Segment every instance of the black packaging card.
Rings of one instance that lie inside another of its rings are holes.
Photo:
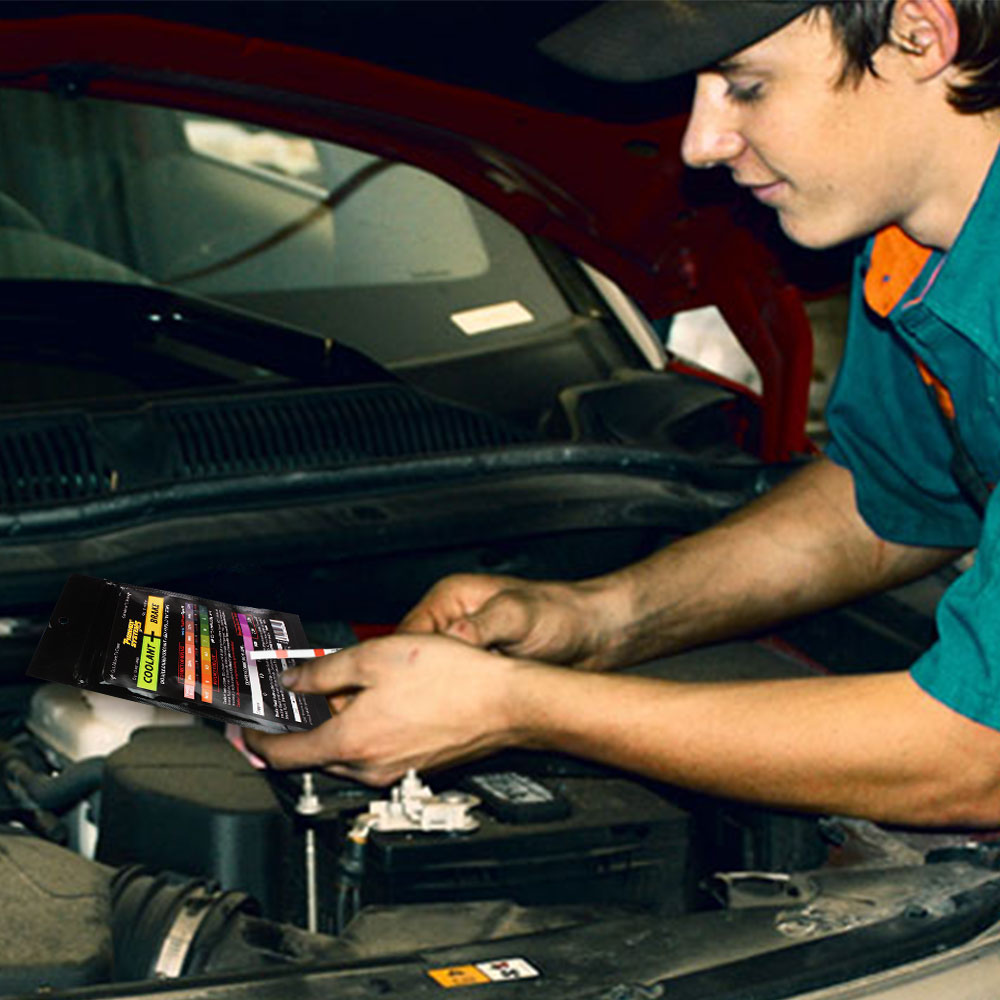
[[[298,615],[223,603],[178,593],[142,588],[75,574],[66,584],[27,672],[29,676],[73,685],[270,731],[308,730],[330,717],[329,705],[322,695],[292,695],[279,683],[282,670],[295,664],[295,659],[255,658],[253,652],[309,647]]]

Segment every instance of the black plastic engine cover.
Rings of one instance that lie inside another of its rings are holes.
[[[136,731],[129,742],[107,758],[102,791],[97,859],[113,865],[138,864],[213,879],[226,889],[246,891],[260,902],[264,914],[281,913],[284,881],[280,870],[287,847],[289,825],[265,777],[228,743],[221,734],[206,727],[153,727]]]

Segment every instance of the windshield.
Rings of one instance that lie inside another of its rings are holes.
[[[157,284],[220,301],[361,349],[383,364],[396,365],[423,356],[479,350],[483,339],[521,338],[570,318],[569,308],[522,234],[494,214],[427,172],[343,146],[183,111],[19,91],[0,91],[0,127],[8,138],[0,152],[0,278]]]

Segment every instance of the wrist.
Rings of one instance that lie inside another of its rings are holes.
[[[506,663],[509,667],[504,674],[505,689],[501,702],[502,746],[534,750],[557,749],[553,741],[553,729],[557,727],[555,716],[569,700],[559,686],[580,677],[575,671],[530,660],[510,660]]]
[[[583,634],[581,644],[583,653],[576,665],[585,669],[598,670],[614,669],[626,665],[625,641],[634,620],[633,602],[626,575],[617,574],[572,584]]]

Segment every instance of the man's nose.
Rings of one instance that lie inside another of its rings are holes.
[[[728,162],[738,156],[744,149],[746,144],[737,126],[736,111],[726,97],[727,84],[719,74],[703,73],[698,75],[694,100],[689,120],[681,143],[681,156],[686,165],[693,168],[706,168]]]

